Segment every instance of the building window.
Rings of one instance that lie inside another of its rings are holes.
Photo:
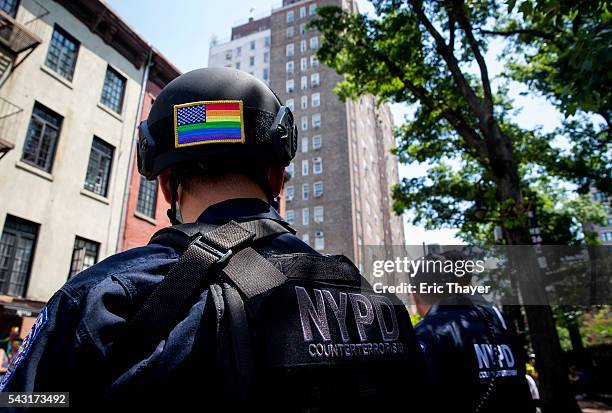
[[[227,60],[231,60],[232,58],[232,50],[230,49],[225,52],[225,59]]]
[[[84,188],[90,191],[105,197],[107,193],[114,149],[111,145],[96,137],[94,137],[92,143]]]
[[[285,198],[287,202],[291,202],[293,200],[294,196],[294,187],[292,186],[287,186],[285,189]]]
[[[300,7],[299,12],[299,16],[300,18],[304,18],[306,15],[306,7],[302,6],[304,7]]]
[[[303,208],[302,211],[302,225],[306,226],[309,225],[309,209],[307,208]]]
[[[322,206],[315,206],[314,209],[314,222],[318,224],[323,223],[324,221],[324,207]]]
[[[322,166],[322,158],[318,157],[313,159],[313,174],[321,174],[322,172],[323,167]]]
[[[254,56],[250,56],[249,61],[250,66],[254,66],[255,64],[255,58]]]
[[[307,59],[306,57],[302,57],[300,60],[300,70],[302,71],[306,71],[307,69]]]
[[[316,107],[320,106],[320,93],[313,93],[311,96],[311,105],[312,107]]]
[[[0,0],[0,9],[15,19],[17,11],[19,3],[19,0]]]
[[[287,210],[286,213],[286,217],[285,217],[288,224],[293,225],[294,223],[295,218],[295,214],[293,210]]]
[[[311,84],[314,88],[314,86],[318,86],[320,83],[319,73],[317,72],[318,73],[313,73],[311,76]]]
[[[309,5],[309,15],[312,16],[316,14],[316,12],[317,8],[316,3],[313,3]]]
[[[7,215],[0,241],[0,294],[20,297],[24,296],[30,274],[30,270],[35,248],[38,229],[38,225],[32,222],[8,215]]]
[[[309,235],[308,233],[304,233],[302,236],[302,241],[307,244],[309,244]]]
[[[312,68],[314,68],[318,67],[319,63],[319,61],[316,55],[311,55],[310,58],[310,64]]]
[[[294,27],[292,26],[288,26],[286,32],[287,38],[293,37],[294,35]]]
[[[320,149],[322,145],[322,140],[321,135],[314,135],[312,139],[312,145],[313,149]]]
[[[293,93],[294,91],[294,80],[292,79],[290,79],[286,81],[286,93]]]
[[[602,202],[606,201],[606,196],[601,192],[595,192],[594,194],[593,192],[592,199],[595,201]]]
[[[294,72],[294,62],[292,61],[288,61],[286,64],[286,73],[289,74],[293,74]]]
[[[126,79],[115,70],[108,66],[102,92],[101,103],[117,113],[121,113],[126,83]]]
[[[286,170],[290,177],[293,177],[294,173],[294,163],[292,162],[287,166]]]
[[[307,152],[309,144],[308,137],[303,137],[301,141],[301,148],[303,153]]]
[[[307,88],[307,76],[302,76],[301,79],[301,90],[306,90]]]
[[[236,62],[235,64],[235,68],[238,70],[240,70],[240,62]]]
[[[312,117],[312,126],[315,128],[320,128],[321,124],[321,115],[319,114],[313,114]]]
[[[136,211],[152,218],[155,218],[156,210],[157,198],[158,184],[157,179],[153,180],[149,180],[141,176],[140,181]]]
[[[264,39],[264,46],[266,47],[270,47],[270,36],[266,36]]]
[[[66,79],[72,81],[79,49],[79,42],[63,30],[56,26],[54,29],[46,59],[46,66],[50,68]]]
[[[241,47],[237,47],[236,50],[236,56],[239,57],[241,56]]]
[[[287,57],[291,57],[294,56],[294,44],[292,43],[286,45],[286,55]]]
[[[315,37],[310,38],[310,49],[317,49],[318,47],[318,36],[313,36]]]
[[[303,185],[302,183],[302,198],[303,200],[307,200],[309,199],[310,191],[309,185],[308,183],[304,183]]]
[[[287,99],[286,104],[286,105],[293,113],[294,109],[294,99]]]
[[[264,68],[263,71],[263,80],[267,82],[269,79],[269,70],[268,68]]]
[[[63,118],[40,104],[36,103],[34,106],[25,142],[22,156],[22,160],[48,172],[51,171],[58,139]]]
[[[290,10],[292,11],[288,11],[286,15],[286,19],[287,23],[292,23],[294,20],[294,11]]]
[[[301,129],[304,131],[308,129],[308,120],[307,116],[302,116],[301,119]]]
[[[256,44],[254,40],[250,42],[250,48],[251,50],[255,50],[256,46]]]
[[[302,160],[302,176],[307,176],[309,173],[309,167],[308,160]]]
[[[301,109],[303,110],[307,109],[308,105],[308,97],[304,95],[305,96],[301,96]]]
[[[612,241],[612,232],[602,232],[600,234],[602,241],[607,242],[608,242]]]
[[[264,63],[269,63],[269,52],[264,52]]]
[[[314,197],[319,197],[323,195],[323,182],[321,181],[316,181],[318,182],[314,182],[313,187]]]
[[[306,40],[301,40],[300,43],[300,51],[301,53],[305,53],[307,49],[307,45]]]
[[[71,278],[80,272],[96,264],[98,260],[99,250],[100,244],[94,241],[92,241],[76,236],[72,254],[71,266],[68,279]]]
[[[317,250],[323,250],[325,247],[325,243],[324,234],[322,231],[318,231],[315,233],[315,237],[314,248]]]
[[[305,35],[306,31],[307,31],[306,24],[307,23],[301,23],[299,27],[300,31],[300,35]]]

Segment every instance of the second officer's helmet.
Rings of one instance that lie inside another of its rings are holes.
[[[195,160],[205,168],[210,165],[211,169],[236,165],[251,165],[274,164],[287,166],[295,155],[297,144],[297,131],[292,113],[266,84],[249,74],[230,68],[204,68],[185,73],[172,81],[163,89],[155,101],[148,117],[139,127],[138,156],[138,171],[147,178],[154,179],[162,170]]]

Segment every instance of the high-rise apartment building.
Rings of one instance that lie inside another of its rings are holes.
[[[293,111],[299,132],[298,151],[288,170],[292,177],[285,187],[286,218],[298,232],[301,238],[319,251],[346,255],[359,264],[363,264],[365,245],[403,245],[404,241],[402,220],[391,212],[390,186],[398,180],[397,160],[389,151],[394,145],[392,116],[387,105],[377,105],[373,96],[364,96],[356,101],[341,102],[332,89],[343,79],[334,70],[321,64],[315,56],[321,41],[320,34],[306,26],[315,17],[317,7],[323,4],[334,4],[352,12],[357,12],[356,1],[349,0],[315,1],[311,0],[295,1],[285,0],[280,8],[273,9],[269,18],[270,43],[270,86]],[[215,50],[231,50],[228,43],[215,46]],[[228,63],[216,64],[217,60],[209,59],[211,66],[232,66]]]

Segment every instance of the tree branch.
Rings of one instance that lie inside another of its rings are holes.
[[[487,35],[491,35],[504,36],[506,37],[523,34],[530,35],[534,37],[538,37],[555,43],[555,39],[554,35],[545,32],[540,30],[532,29],[518,29],[506,31],[496,31],[479,29],[480,33]]]

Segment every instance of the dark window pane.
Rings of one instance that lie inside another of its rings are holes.
[[[60,129],[62,118],[48,109],[37,103],[34,107],[26,139],[22,156],[22,160],[48,172],[51,170],[52,165]]]
[[[107,70],[101,98],[101,103],[102,103],[117,113],[121,112],[126,81],[126,79],[110,67],[108,67]]]
[[[76,63],[79,45],[76,40],[61,29],[56,27],[53,33],[46,60],[46,65],[68,80],[72,80]]]
[[[29,274],[35,246],[38,229],[38,225],[9,215],[6,219],[4,229],[0,241],[0,294],[6,294],[20,297],[24,296]]]
[[[0,9],[14,18],[16,17],[16,15],[19,3],[19,0],[0,0]]]
[[[141,176],[138,197],[137,207],[137,211],[143,214],[153,218],[155,217],[157,197],[157,192],[158,184],[157,180],[150,181],[145,178]]]
[[[94,241],[92,241],[76,236],[73,251],[69,278],[97,263],[100,244]]]
[[[94,137],[92,144],[84,188],[88,190],[103,196],[107,196],[108,185],[112,163],[114,148],[110,145],[98,138]]]

